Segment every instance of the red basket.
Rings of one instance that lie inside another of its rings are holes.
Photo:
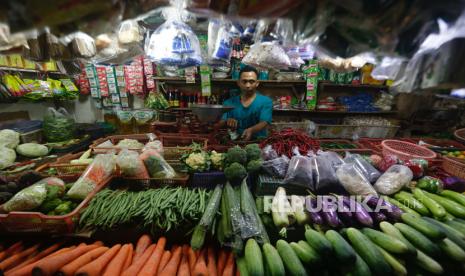
[[[3,232],[17,233],[22,232],[38,233],[59,234],[73,233],[79,219],[81,211],[87,206],[95,194],[107,186],[111,179],[112,178],[108,178],[99,183],[96,187],[71,213],[61,216],[49,216],[39,212],[11,212],[7,214],[0,214],[0,231]],[[78,179],[75,176],[71,177],[59,177],[63,180],[70,181],[74,181]]]
[[[448,173],[455,176],[465,179],[465,162],[461,161],[459,159],[451,157],[445,157],[447,156],[443,157],[443,169]]]
[[[400,159],[405,161],[411,159],[424,159],[430,161],[436,158],[437,154],[433,151],[424,147],[411,143],[402,141],[394,140],[385,140],[381,143],[382,147],[382,152],[384,156],[391,155],[396,155]]]
[[[113,151],[118,152],[122,149],[116,146],[121,140],[127,139],[131,139],[136,140],[143,144],[145,144],[150,141],[148,134],[132,134],[130,135],[115,135],[109,136],[95,140],[93,143],[89,148],[90,148],[94,151],[98,151],[98,153],[104,153],[109,151]],[[99,147],[97,146],[108,140],[115,146],[108,147]],[[141,149],[129,148],[129,150],[140,152],[143,150]]]

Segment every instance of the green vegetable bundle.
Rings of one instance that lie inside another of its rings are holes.
[[[89,228],[110,229],[114,227],[128,223],[139,223],[144,227],[150,227],[151,231],[163,230],[167,231],[178,227],[191,226],[199,221],[205,210],[210,194],[209,192],[203,189],[173,188],[164,187],[162,188],[136,192],[123,190],[117,190],[105,189],[98,193],[83,212],[80,221],[81,228]]]

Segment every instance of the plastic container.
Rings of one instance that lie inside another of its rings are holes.
[[[73,233],[78,223],[81,212],[89,203],[95,195],[97,193],[108,185],[111,179],[111,177],[100,182],[96,187],[71,213],[61,216],[50,216],[37,212],[11,212],[7,214],[0,214],[0,232],[17,233],[22,233],[26,232],[31,233],[63,234]],[[59,177],[67,182],[75,181],[80,176],[72,176],[68,177]]]
[[[36,129],[38,130],[33,130],[29,132],[24,133],[20,133],[20,140],[22,144],[25,143],[41,143],[43,138],[43,133],[42,129]]]
[[[212,172],[194,173],[190,179],[190,183],[189,186],[195,188],[200,188],[213,189],[215,188],[217,184],[222,184],[226,183],[226,178],[223,172],[219,171],[214,171]]]
[[[78,135],[82,135],[82,136],[87,134],[90,135],[91,139],[94,140],[98,139],[105,136],[105,132],[103,127],[101,125],[95,124],[78,124],[77,129],[77,131]]]
[[[459,159],[451,157],[443,157],[443,163],[442,165],[444,170],[448,173],[454,176],[456,176],[465,179],[465,162],[461,161]]]
[[[275,195],[277,188],[283,186],[286,190],[286,194],[291,195],[308,195],[308,191],[303,187],[295,186],[287,184],[284,184],[283,179],[276,178],[271,176],[267,174],[261,174],[258,176],[257,183],[255,189],[255,195],[259,196],[268,195],[270,196]]]
[[[425,147],[420,146],[412,143],[402,141],[394,140],[384,140],[381,144],[383,149],[382,152],[384,156],[391,155],[396,155],[400,159],[406,161],[412,159],[424,159],[430,161],[436,158],[437,154],[433,151]]]
[[[42,121],[38,120],[21,120],[13,123],[3,125],[1,128],[4,129],[11,129],[16,131],[20,133],[27,133],[32,131],[37,130],[42,128]]]
[[[187,186],[189,179],[189,175],[184,173],[177,173],[176,177],[170,178],[157,178],[143,179],[124,177],[118,177],[114,180],[117,185],[119,180],[120,181],[127,183],[129,180],[132,184],[147,188],[156,188],[166,186],[178,187],[183,187]]]

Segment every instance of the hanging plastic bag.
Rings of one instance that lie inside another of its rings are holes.
[[[401,190],[401,189],[409,184],[413,177],[413,173],[408,167],[401,165],[393,165],[383,174],[379,178],[373,186],[378,193],[386,195],[390,195],[395,193]]]
[[[246,55],[242,61],[245,64],[255,67],[263,68],[268,69],[288,69],[291,65],[290,60],[286,53],[283,49],[278,43],[274,42],[259,42],[252,45],[249,51]]]
[[[124,149],[119,152],[117,157],[116,162],[121,171],[122,175],[128,177],[133,177],[139,179],[149,179],[149,175],[142,160],[139,158],[139,154],[137,152],[125,149]]]
[[[290,159],[285,155],[280,156],[280,157],[266,161],[265,160],[262,164],[262,168],[269,174],[278,178],[284,178],[288,169]]]
[[[338,185],[338,179],[336,175],[336,172],[331,163],[331,161],[320,155],[317,156],[313,155],[310,156],[312,163],[313,176],[313,180],[315,191],[330,190],[332,186]]]
[[[310,157],[301,155],[297,147],[293,151],[295,155],[291,158],[287,172],[283,182],[286,184],[290,184],[303,187],[308,188],[313,191],[315,190],[313,179],[313,174],[312,161]]]
[[[49,142],[59,142],[69,140],[74,137],[75,129],[75,121],[67,111],[63,108],[56,110],[53,108],[49,108],[45,116],[44,115],[43,126],[43,130],[45,138]]]
[[[339,181],[347,192],[353,195],[377,195],[377,193],[370,183],[359,168],[355,163],[345,163],[338,168],[336,172]]]
[[[347,151],[345,159],[344,157],[344,162],[349,163],[354,163],[364,175],[366,178],[370,183],[374,183],[380,176],[380,172],[375,168],[366,160],[361,156],[358,154],[352,154],[348,152]]]
[[[230,21],[223,20],[220,24],[216,37],[216,41],[214,47],[211,52],[211,56],[210,57],[214,60],[219,60],[225,62],[229,62],[231,57],[232,52],[233,32],[231,31],[232,25]]]
[[[117,36],[118,36],[118,41],[123,44],[137,43],[140,42],[143,38],[143,32],[139,26],[136,20],[126,20],[121,23],[121,24],[119,28]]]
[[[221,20],[217,19],[213,19],[209,21],[208,30],[208,36],[207,47],[208,57],[212,57],[214,52],[216,43],[217,41],[218,35],[221,25]]]
[[[77,199],[82,200],[86,198],[95,188],[99,184],[103,181],[108,178],[114,173],[116,165],[115,156],[112,152],[108,154],[100,154],[95,157],[92,163],[88,166],[83,174],[73,185],[67,193],[67,196],[73,199]]]
[[[140,158],[144,163],[149,173],[151,178],[172,178],[177,174],[174,170],[166,161],[163,157],[158,151],[154,149],[146,148],[140,156]]]

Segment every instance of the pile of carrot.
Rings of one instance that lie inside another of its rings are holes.
[[[154,243],[149,235],[142,235],[134,246],[130,244],[117,244],[111,247],[106,247],[103,243],[98,241],[91,244],[82,243],[76,246],[62,247],[63,243],[57,243],[44,248],[39,244],[26,247],[21,241],[4,248],[0,244],[0,274],[7,276],[52,275],[69,276],[73,275],[82,276],[96,276],[100,275],[107,276],[152,276],[156,275],[165,276],[234,276],[240,274],[236,271],[234,255],[230,252],[222,250],[217,252],[215,248],[210,247],[195,251],[188,245],[174,245],[167,249],[167,241],[165,237],[161,237]]]

